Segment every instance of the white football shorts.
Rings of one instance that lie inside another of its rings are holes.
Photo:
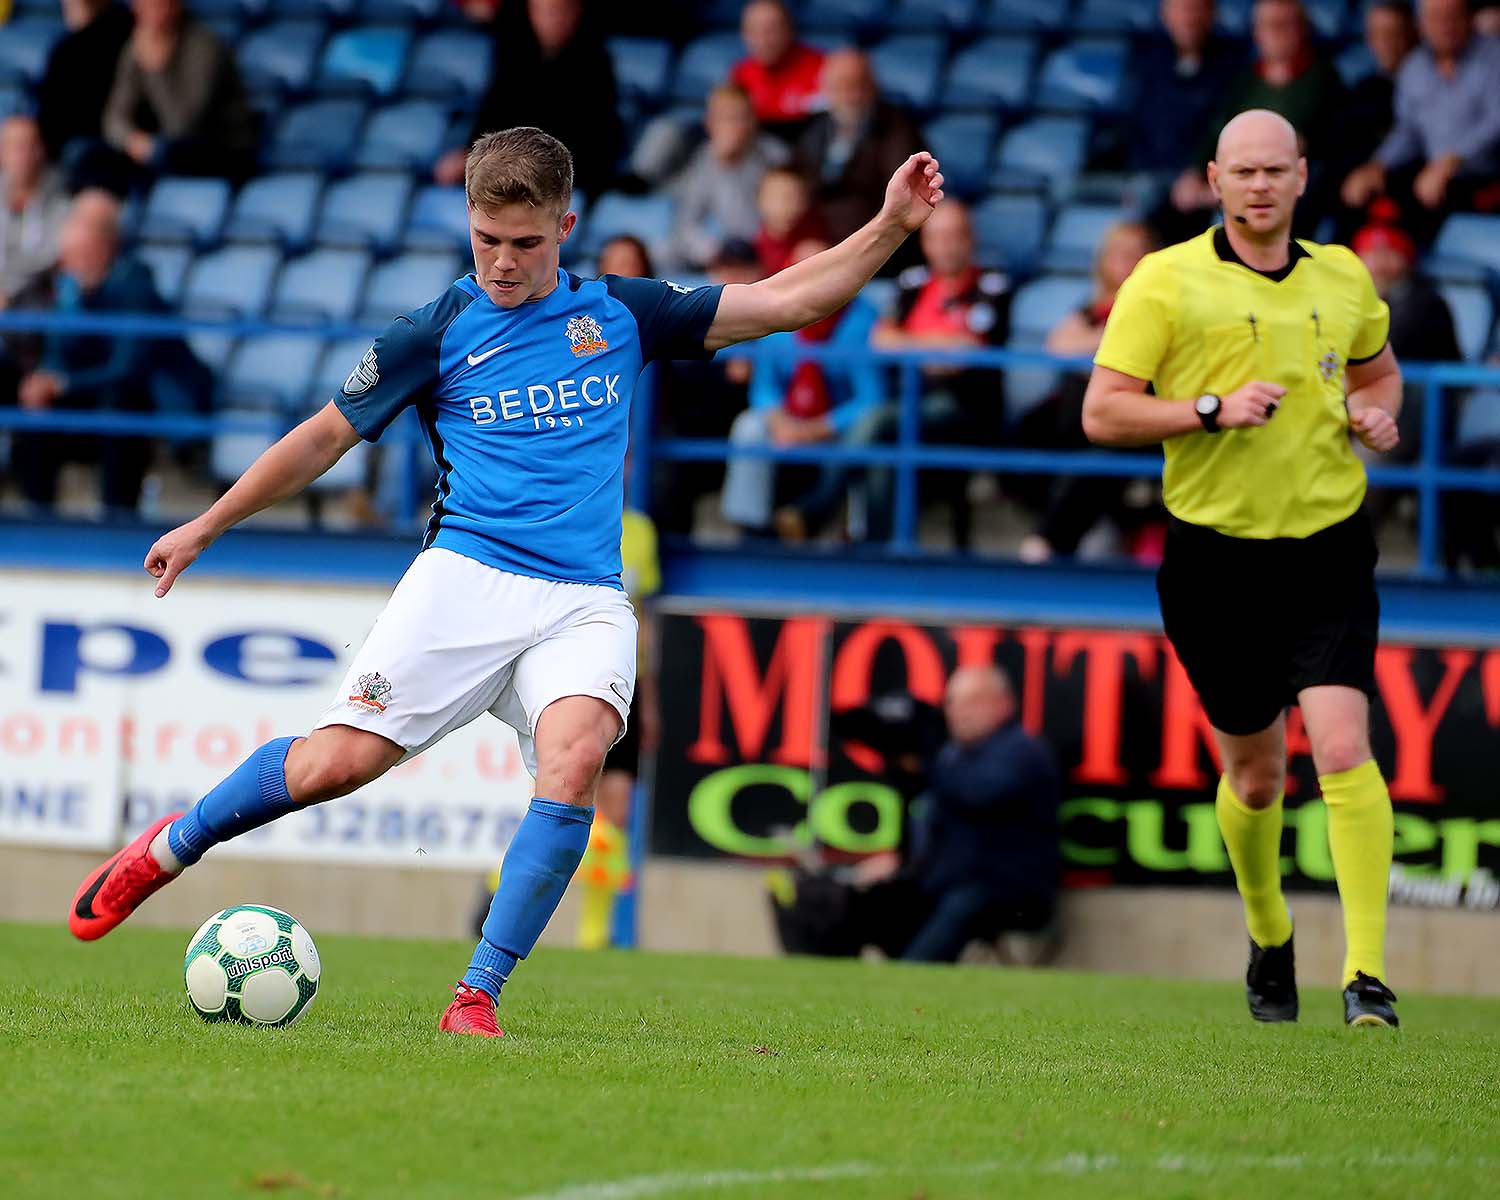
[[[350,666],[335,698],[315,726],[347,725],[376,732],[406,749],[408,759],[487,711],[516,730],[525,767],[536,775],[534,732],[543,710],[556,699],[577,695],[597,697],[616,709],[624,727],[634,689],[638,625],[626,593],[606,586],[555,582],[507,572],[445,549],[430,548],[420,553],[405,573]]]

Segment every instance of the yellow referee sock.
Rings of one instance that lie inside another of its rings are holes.
[[[1220,780],[1215,803],[1217,820],[1232,864],[1244,907],[1247,929],[1252,939],[1264,949],[1285,944],[1292,934],[1292,923],[1281,885],[1280,848],[1283,823],[1283,799],[1280,795],[1270,807],[1258,810],[1249,808],[1232,790],[1226,774]]]
[[[1384,951],[1388,892],[1393,849],[1393,811],[1386,783],[1375,761],[1370,760],[1343,772],[1318,776],[1326,807],[1329,843],[1344,916],[1346,947],[1343,982],[1347,987],[1358,970],[1385,981]]]

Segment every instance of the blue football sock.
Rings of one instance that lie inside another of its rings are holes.
[[[505,855],[496,892],[482,929],[482,937],[462,981],[498,999],[500,990],[517,961],[527,957],[559,903],[587,847],[595,809],[534,798]]]
[[[168,829],[168,845],[183,867],[196,863],[205,851],[212,846],[264,825],[299,806],[290,796],[286,786],[284,768],[288,750],[296,738],[286,737],[270,741],[251,754],[238,768],[201,799]]]

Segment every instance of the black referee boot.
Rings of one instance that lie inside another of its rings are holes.
[[[1393,1006],[1398,998],[1381,980],[1357,971],[1355,980],[1344,989],[1343,995],[1346,1024],[1354,1027],[1371,1026],[1398,1027],[1399,1021]]]
[[[1246,997],[1251,1015],[1260,1022],[1296,1022],[1300,1010],[1295,980],[1295,967],[1293,941],[1290,935],[1285,945],[1263,949],[1251,938],[1249,963],[1246,978]]]

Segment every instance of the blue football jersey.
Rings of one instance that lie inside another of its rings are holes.
[[[628,444],[630,402],[640,371],[653,359],[708,357],[703,341],[718,309],[721,286],[683,289],[662,281],[611,276],[586,281],[559,270],[559,285],[545,297],[508,310],[493,303],[472,275],[459,279],[432,304],[395,318],[352,372],[334,401],[362,438],[375,441],[405,407],[415,406],[439,471],[437,495],[422,547],[440,546],[507,571],[550,580],[619,586],[624,461]]]

